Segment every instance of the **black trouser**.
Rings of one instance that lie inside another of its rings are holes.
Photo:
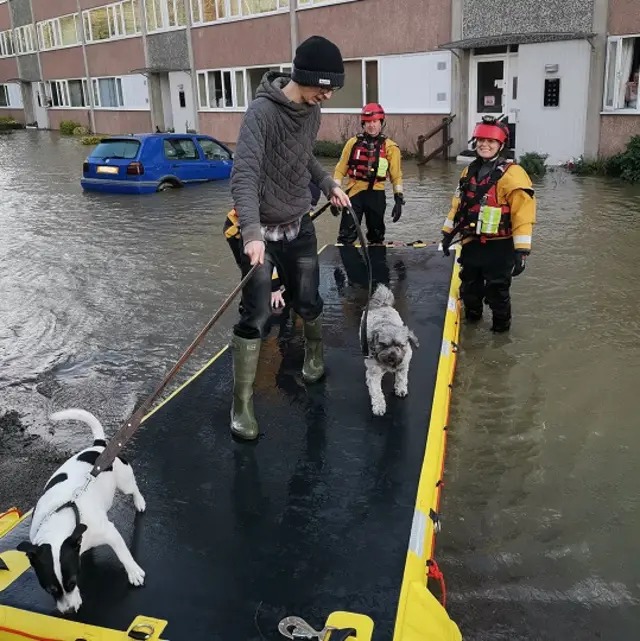
[[[460,274],[461,282],[461,297],[464,305],[467,318],[474,319],[479,319],[482,314],[484,300],[488,303],[493,313],[494,325],[509,325],[511,317],[510,288],[512,279],[512,272],[515,261],[515,251],[512,239],[492,240],[482,244],[478,239],[462,246],[460,262],[462,266]]]
[[[262,337],[264,328],[271,314],[272,273],[275,265],[281,281],[290,295],[293,308],[302,319],[310,321],[318,317],[323,310],[323,301],[319,292],[319,265],[315,227],[310,217],[306,214],[302,219],[298,236],[292,241],[266,242],[264,264],[258,267],[243,289],[239,322],[234,327],[234,333],[241,338],[254,339]],[[243,278],[251,268],[249,259],[244,252],[241,257],[241,269]]]
[[[367,228],[367,239],[369,243],[380,243],[384,242],[386,228],[384,221],[386,206],[386,196],[384,190],[371,190],[361,191],[351,198],[352,207],[361,225],[364,214]],[[349,212],[343,211],[337,243],[352,244],[357,240],[357,232],[355,224]]]

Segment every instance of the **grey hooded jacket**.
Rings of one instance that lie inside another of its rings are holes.
[[[319,163],[312,152],[320,124],[320,106],[292,103],[281,90],[291,77],[276,71],[265,74],[257,91],[255,100],[249,105],[241,127],[234,157],[234,165],[231,178],[231,192],[238,218],[244,244],[256,240],[262,240],[261,225],[271,226],[292,223],[310,211],[311,199],[309,184],[311,180],[328,196],[336,184],[332,177]]]

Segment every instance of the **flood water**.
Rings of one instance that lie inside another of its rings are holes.
[[[514,323],[510,336],[492,336],[487,321],[475,328],[463,328],[451,419],[442,510],[443,530],[437,539],[437,557],[447,579],[449,610],[468,640],[634,639],[640,620],[640,565],[636,559],[640,522],[640,426],[636,401],[640,367],[640,265],[637,258],[640,241],[640,188],[594,178],[580,179],[554,171],[536,186],[539,204],[533,251],[526,272],[514,281]],[[85,429],[50,431],[47,414],[69,406],[89,408],[112,430],[170,368],[239,279],[237,269],[220,231],[231,202],[227,182],[139,197],[82,194],[78,178],[88,149],[57,134],[28,131],[0,137],[0,412],[15,408],[32,430],[63,451],[86,443]],[[388,224],[388,240],[436,240],[461,168],[436,163],[423,169],[405,161],[406,208],[402,221]],[[183,382],[227,342],[236,307],[232,307],[179,375]],[[316,223],[321,244],[335,241],[338,222],[327,213]]]

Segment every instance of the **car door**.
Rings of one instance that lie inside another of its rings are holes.
[[[225,148],[214,140],[206,137],[198,137],[198,142],[204,155],[207,167],[207,178],[210,180],[216,180],[229,178],[233,165],[231,153]]]
[[[200,182],[206,180],[206,174],[207,164],[202,157],[193,139],[187,136],[183,137],[172,137],[165,138],[163,143],[165,159],[167,160],[168,168],[168,173],[175,175],[184,183]]]

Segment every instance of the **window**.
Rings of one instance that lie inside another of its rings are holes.
[[[33,26],[30,24],[14,29],[14,41],[15,49],[17,54],[25,54],[34,52],[36,50],[34,37]]]
[[[51,107],[72,108],[79,108],[89,106],[88,85],[86,79],[74,79],[72,80],[64,80],[48,81],[44,83],[45,87],[45,92],[49,99]]]
[[[0,107],[8,107],[10,106],[9,99],[9,95],[8,90],[6,85],[2,84],[0,84]]]
[[[122,140],[112,139],[107,141],[100,143],[91,154],[94,157],[105,159],[108,158],[129,159],[133,159],[137,157],[140,146],[140,141],[133,139],[126,139]]]
[[[16,83],[8,83],[6,84],[0,84],[0,107],[18,108],[22,109],[23,107],[22,93],[21,86]]]
[[[199,97],[200,109],[237,109],[246,107],[245,84],[245,73],[249,70],[216,70],[198,73]]]
[[[164,149],[165,155],[168,159],[187,160],[199,160],[199,155],[193,140],[186,138],[169,138],[164,140]]]
[[[90,43],[136,35],[141,33],[140,11],[139,0],[125,0],[123,1],[83,12],[83,19],[86,41]]]
[[[344,2],[346,0],[298,0],[298,7],[301,8],[311,7],[315,5],[332,4],[340,2]]]
[[[78,45],[81,41],[78,29],[78,13],[37,23],[37,30],[40,49],[45,50],[53,49],[63,47]]]
[[[636,112],[640,111],[640,103],[638,99],[638,90],[640,75],[640,36],[610,37],[607,47],[607,56],[605,86],[604,111],[626,111]]]
[[[195,25],[212,22],[236,18],[246,17],[275,12],[289,8],[289,0],[189,0],[191,3],[191,9],[192,21]]]
[[[13,34],[11,30],[7,30],[0,33],[0,57],[14,56]]]
[[[115,108],[124,107],[124,101],[122,87],[122,78],[111,77],[109,78],[103,78],[93,79],[94,100],[96,107],[105,108]]]
[[[144,0],[147,14],[147,27],[150,32],[186,26],[185,0]]]
[[[218,144],[211,140],[202,138],[198,138],[198,141],[204,153],[206,159],[211,160],[230,160],[231,157],[228,151]]]

